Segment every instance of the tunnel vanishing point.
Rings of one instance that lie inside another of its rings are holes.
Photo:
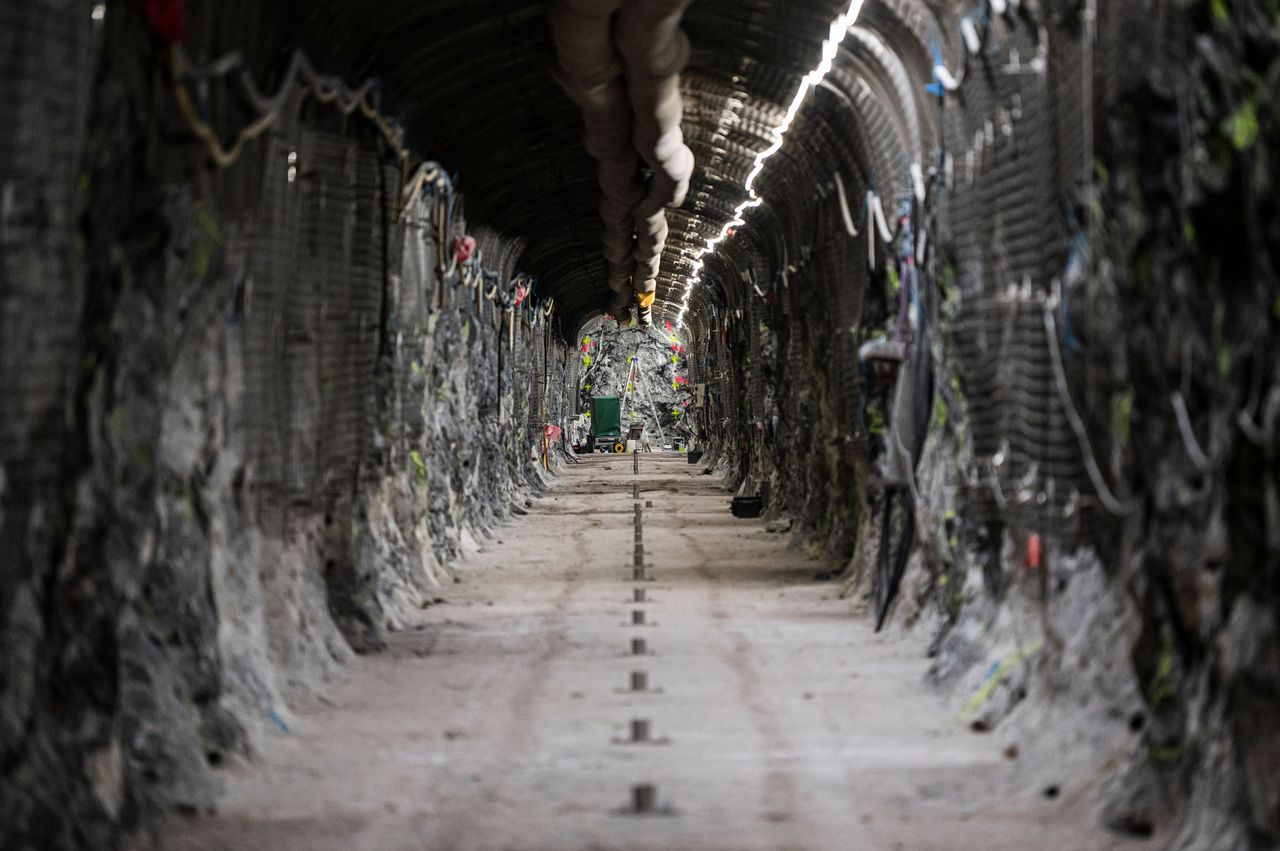
[[[1280,847],[1280,15],[1276,0],[275,0],[0,0],[0,848],[15,851],[547,849],[1271,849]]]

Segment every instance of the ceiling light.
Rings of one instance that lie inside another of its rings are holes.
[[[753,167],[744,183],[747,199],[736,208],[732,220],[725,224],[717,236],[707,241],[705,246],[694,253],[693,270],[687,279],[676,324],[677,329],[681,328],[687,311],[690,297],[704,264],[702,258],[713,251],[738,228],[744,224],[743,213],[760,205],[764,200],[755,193],[754,186],[764,168],[764,164],[781,149],[790,128],[810,91],[827,76],[850,27],[855,23],[865,0],[851,0],[848,9],[831,23],[828,37],[823,43],[821,61],[801,81],[782,122],[770,132],[774,141],[756,156]]]

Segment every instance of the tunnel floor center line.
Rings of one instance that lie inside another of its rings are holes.
[[[923,686],[923,643],[882,638],[825,584],[814,584],[815,562],[755,521],[731,517],[727,495],[711,477],[692,475],[683,455],[653,454],[640,465],[606,457],[585,459],[556,478],[550,492],[459,567],[462,583],[448,590],[448,602],[422,611],[420,623],[395,636],[389,653],[358,659],[324,704],[304,710],[290,734],[271,739],[258,762],[225,771],[229,794],[216,817],[173,821],[161,847],[181,851],[250,848],[317,851],[455,849],[882,848],[927,849],[1062,847],[1112,848],[1114,841],[1065,807],[1041,811],[1028,799],[1013,800],[1001,786],[1005,762],[993,738],[974,735]],[[632,566],[618,573],[629,531],[647,573],[638,582]],[[626,815],[634,810],[659,814],[642,820]]]

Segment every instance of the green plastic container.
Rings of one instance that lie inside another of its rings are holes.
[[[621,421],[621,398],[614,396],[599,396],[591,398],[591,412],[592,434],[597,443],[621,438],[622,434]]]

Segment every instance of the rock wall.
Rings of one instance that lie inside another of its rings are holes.
[[[0,284],[3,441],[0,445],[0,541],[6,554],[0,593],[0,629],[6,648],[0,670],[0,845],[7,849],[112,848],[156,807],[198,809],[216,805],[220,791],[214,766],[252,753],[261,736],[288,734],[292,706],[323,692],[353,653],[372,651],[455,581],[448,565],[540,488],[542,424],[562,419],[568,354],[536,294],[516,303],[512,252],[499,236],[482,232],[471,262],[443,262],[466,227],[446,178],[431,181],[420,200],[404,204],[401,168],[370,124],[300,98],[228,168],[214,169],[176,110],[162,50],[134,9],[95,24],[84,3],[44,2],[3,10],[19,27],[4,53],[18,62],[17,121],[0,130],[3,262]],[[100,49],[105,63],[95,80],[92,59]]]
[[[866,4],[862,20],[880,36],[852,39],[762,178],[749,232],[708,257],[679,362],[668,366],[665,338],[640,347],[666,403],[683,408],[684,390],[664,396],[681,369],[707,396],[683,421],[740,493],[765,494],[776,527],[847,562],[843,587],[893,628],[930,630],[934,680],[978,730],[997,733],[1043,791],[1089,798],[1106,824],[1124,833],[1163,832],[1180,848],[1265,848],[1280,843],[1280,793],[1274,780],[1280,711],[1280,530],[1277,221],[1270,189],[1277,167],[1275,4],[1243,2],[987,4],[977,17],[957,3],[886,0]],[[467,229],[449,181],[436,172],[413,202],[400,192],[408,174],[371,123],[301,96],[227,168],[214,169],[175,103],[165,48],[144,24],[142,4],[112,3],[104,23],[80,0],[0,4],[8,121],[0,124],[0,541],[5,557],[0,593],[0,845],[6,848],[110,848],[153,807],[205,808],[218,799],[213,765],[251,752],[258,737],[288,732],[291,706],[321,690],[353,653],[374,650],[453,581],[448,564],[539,486],[541,428],[580,411],[568,388],[620,384],[618,356],[589,364],[559,339],[531,280],[515,285],[520,245],[477,226],[475,260],[453,263],[453,240]],[[259,80],[280,64],[278,20],[240,5],[199,4],[191,49],[206,56],[242,46]],[[221,139],[246,123],[243,105],[217,77],[194,87],[198,114]],[[862,344],[900,335],[906,351],[901,383],[880,382]],[[867,192],[882,201],[895,237],[879,239]],[[625,351],[635,332],[597,331]],[[909,172],[916,158],[924,165],[924,197]]]
[[[724,247],[702,360],[715,385],[710,422],[717,460],[727,459],[739,490],[770,495],[770,515],[791,519],[802,541],[847,560],[844,589],[895,628],[930,631],[934,680],[978,731],[995,731],[1044,793],[1085,796],[1103,823],[1126,835],[1162,834],[1177,848],[1267,848],[1280,843],[1274,746],[1280,707],[1280,560],[1277,443],[1280,319],[1270,181],[1277,166],[1275,108],[1275,11],[1263,3],[1105,4],[1043,3],[968,18],[980,49],[966,45],[957,4],[869,3],[865,15],[900,42],[889,45],[938,95],[917,117],[937,132],[925,203],[916,205],[873,270],[856,203],[850,235],[827,178],[779,163],[767,218],[780,235]],[[858,347],[907,321],[907,359],[895,390],[883,395]],[[867,110],[863,139],[891,148],[903,144]],[[890,462],[899,436],[916,472],[907,482],[895,475]],[[951,68],[958,86],[948,90],[931,71],[936,61]],[[884,177],[874,153],[850,156],[862,168]],[[810,185],[816,190],[801,202],[776,186]],[[920,280],[902,299],[908,255]]]
[[[1099,240],[1106,300],[1095,306],[1090,338],[1099,354],[1088,364],[1101,374],[1119,417],[1093,416],[1101,446],[1114,445],[1127,490],[1142,502],[1121,545],[1104,551],[1115,560],[1116,580],[1136,606],[1141,626],[1130,655],[1150,716],[1144,743],[1159,787],[1193,806],[1174,847],[1266,847],[1280,844],[1280,788],[1274,769],[1280,750],[1280,464],[1277,459],[1280,415],[1280,243],[1272,187],[1280,157],[1280,101],[1271,82],[1280,78],[1280,37],[1271,3],[1205,3],[1161,15],[1168,42],[1133,51],[1128,35],[1145,24],[1137,14],[1117,17],[1119,79],[1104,137],[1100,204],[1115,211]]]
[[[661,327],[622,327],[611,319],[601,318],[587,323],[578,335],[580,368],[578,386],[582,411],[588,411],[591,396],[618,396],[628,401],[622,413],[624,429],[629,422],[643,423],[645,438],[651,446],[660,450],[663,436],[667,445],[677,436],[687,441],[692,437],[687,408],[691,398],[687,373],[687,355],[684,342],[678,331]]]

